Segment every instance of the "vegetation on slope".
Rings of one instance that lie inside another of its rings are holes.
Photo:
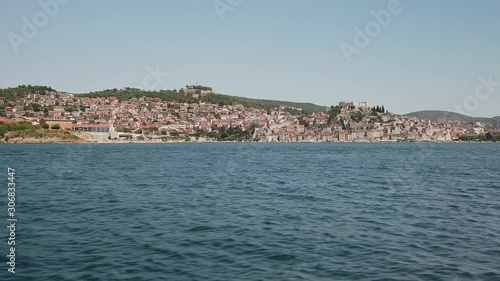
[[[27,96],[28,94],[33,93],[44,93],[47,91],[54,91],[54,89],[50,87],[46,86],[19,85],[21,86],[19,86],[14,88],[8,88],[0,89],[0,97],[4,97],[4,98],[6,102],[10,101],[14,101]]]
[[[303,113],[324,112],[327,110],[327,106],[322,106],[310,103],[297,102],[285,101],[274,100],[260,99],[255,99],[242,97],[232,96],[227,96],[235,98],[239,102],[243,104],[247,103],[256,104],[263,108],[272,108],[282,106],[291,108],[293,107],[302,109]]]
[[[24,142],[25,140],[28,142],[35,142],[45,140],[53,140],[57,142],[80,142],[85,141],[70,131],[55,129],[58,127],[54,127],[52,130],[44,129],[40,129],[39,126],[35,126],[28,122],[22,122],[4,123],[0,122],[0,141],[3,140],[6,142]]]
[[[22,122],[4,123],[0,122],[0,137],[4,137],[8,132],[19,132],[23,131],[36,129],[37,127],[28,122]]]
[[[471,135],[463,135],[459,137],[459,140],[464,141],[483,141],[500,142],[500,136],[495,136],[489,132],[483,135],[479,135],[475,136]]]
[[[73,132],[65,130],[55,130],[33,129],[28,130],[16,131],[9,132],[4,138],[5,142],[21,143],[28,142],[26,143],[37,142],[84,142],[86,141],[73,133]]]

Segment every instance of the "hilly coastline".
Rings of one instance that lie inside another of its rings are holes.
[[[101,97],[116,97],[120,100],[128,100],[132,98],[148,97],[157,98],[164,101],[191,102],[206,102],[223,105],[230,105],[234,103],[238,103],[250,107],[268,109],[276,107],[286,107],[291,109],[300,108],[303,113],[324,112],[328,110],[328,106],[317,105],[312,103],[274,100],[266,99],[257,99],[217,93],[213,92],[211,88],[199,86],[199,88],[210,89],[209,94],[196,98],[184,92],[185,89],[175,90],[170,90],[148,91],[135,88],[126,87],[122,89],[108,89],[94,92],[82,93],[69,93],[79,97],[88,97],[92,98]],[[17,87],[11,88],[0,89],[0,97],[3,97],[5,103],[25,98],[31,93],[48,93],[56,90],[52,87],[46,86],[21,85]],[[57,91],[61,93],[68,93],[64,92]]]
[[[71,93],[78,97],[88,97],[92,98],[101,97],[116,97],[120,100],[128,100],[132,98],[148,97],[157,98],[166,101],[191,102],[203,101],[223,105],[228,105],[238,103],[250,107],[267,109],[277,107],[285,107],[290,109],[299,108],[304,113],[325,112],[329,110],[329,106],[319,105],[313,103],[251,98],[210,92],[210,94],[202,96],[197,99],[191,95],[187,95],[183,90],[169,90],[149,91],[127,87],[122,89],[108,89],[100,91],[84,93]],[[481,122],[491,124],[494,119],[499,119],[500,116],[491,118],[487,117],[473,117],[449,111],[433,110],[422,110],[401,115],[413,117],[425,120],[438,121],[452,121]],[[0,98],[3,98],[5,103],[27,97],[31,93],[37,93],[57,91],[50,86],[41,86],[21,85],[17,87],[11,88],[0,89]]]

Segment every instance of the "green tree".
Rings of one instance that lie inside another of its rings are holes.
[[[303,125],[304,127],[308,127],[309,125],[309,121],[305,120],[302,118],[300,119],[299,120],[299,125]]]
[[[478,135],[477,137],[476,135],[476,140],[479,141],[486,141],[486,136],[484,135]]]
[[[60,125],[59,124],[55,124],[51,126],[51,129],[59,130],[60,129]]]
[[[495,140],[495,136],[490,132],[488,132],[485,136],[486,140],[490,141],[494,141]]]
[[[351,119],[355,122],[361,122],[365,116],[364,115],[362,112],[359,111],[351,113],[351,116],[350,114]]]
[[[15,131],[17,131],[32,130],[37,128],[34,126],[29,122],[21,122],[5,123],[1,123],[0,121],[0,136],[2,136],[2,137],[8,132]]]
[[[195,130],[194,136],[195,134],[195,137],[200,138],[198,137],[202,137],[206,135],[206,132],[204,130],[197,128]]]

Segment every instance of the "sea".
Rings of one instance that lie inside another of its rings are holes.
[[[159,144],[0,144],[0,280],[48,280],[168,280],[191,281],[242,280],[500,280],[500,143],[167,143]],[[8,209],[8,182],[15,182],[15,273],[9,272],[11,225]],[[9,180],[8,168],[15,172],[14,179]]]

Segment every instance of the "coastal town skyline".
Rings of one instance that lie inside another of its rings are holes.
[[[136,140],[160,142],[180,142],[244,141],[267,142],[375,142],[420,141],[445,142],[475,140],[500,141],[500,118],[473,120],[454,120],[450,113],[444,112],[445,120],[431,120],[416,116],[408,116],[391,113],[384,105],[376,105],[365,102],[342,101],[329,107],[322,107],[311,104],[249,99],[219,94],[211,87],[199,85],[187,85],[179,90],[155,91],[143,91],[135,88],[113,89],[78,95],[57,91],[51,87],[23,85],[16,88],[0,89],[0,124],[18,123],[23,125],[4,126],[2,134],[6,141],[18,141],[19,131],[24,131],[20,141],[38,142],[46,140],[47,134],[63,131],[75,131],[74,138],[80,138],[84,141],[96,141],[100,142]]]
[[[417,112],[430,111],[435,111],[453,113],[466,116],[466,117],[479,118],[493,118],[500,117],[500,110],[490,115],[486,115],[479,111],[473,111],[477,114],[466,114],[470,112],[464,111],[456,111],[457,107],[445,109],[433,108],[432,106],[428,108],[420,108],[411,112],[404,112],[396,108],[391,108],[391,113],[399,115],[406,115]],[[95,91],[87,92],[72,92],[50,86],[46,86],[58,92],[71,94],[77,96],[83,96],[90,93],[108,90],[135,89],[142,91],[161,92],[161,91],[180,90],[184,89],[190,85],[181,86],[168,89],[148,89],[137,85],[134,87],[130,86],[124,87],[116,87],[103,89],[99,89]],[[280,102],[307,103],[314,106],[328,108],[333,104],[316,103],[305,99],[300,100],[289,100],[285,99],[281,100],[269,98],[261,98],[265,100]],[[217,91],[213,93],[244,98],[254,99],[262,99],[248,96],[243,96],[236,93],[221,93]],[[361,102],[353,99],[348,99],[344,100],[334,101],[333,106],[341,102]],[[15,88],[22,86],[30,86],[36,84],[31,84],[27,84],[17,85],[5,87],[4,89]],[[202,87],[207,87],[200,84],[199,81],[195,81],[192,86],[198,85]],[[367,101],[363,101],[373,105],[372,99]],[[35,86],[40,87],[40,84]]]

